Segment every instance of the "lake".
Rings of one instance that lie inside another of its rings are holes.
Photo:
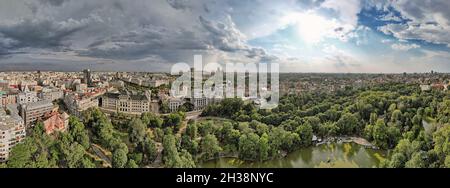
[[[325,144],[318,146],[300,149],[289,154],[284,158],[270,160],[263,162],[248,162],[240,160],[236,158],[222,158],[205,162],[197,165],[198,167],[209,168],[369,168],[378,167],[380,163],[387,155],[387,151],[368,149],[354,143],[332,143],[330,144]]]

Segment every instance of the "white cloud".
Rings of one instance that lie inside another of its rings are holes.
[[[387,39],[383,39],[379,42],[386,44],[387,43],[393,42],[391,40]]]
[[[420,45],[414,44],[405,44],[395,43],[397,44],[392,44],[391,47],[392,49],[402,51],[407,51],[413,49],[420,48]]]
[[[322,3],[321,7],[335,10],[339,14],[339,18],[343,23],[351,25],[355,27],[356,27],[358,20],[358,14],[361,10],[361,5],[360,0],[348,0],[344,1],[340,0],[326,0],[326,1]]]
[[[389,12],[389,13],[384,15],[379,18],[379,20],[384,21],[392,21],[401,22],[402,20],[401,18],[395,15],[394,14],[393,12]]]
[[[390,34],[399,39],[408,40],[414,39],[421,40],[437,44],[450,44],[450,13],[449,9],[450,5],[450,1],[446,0],[424,1],[417,1],[400,0],[396,1],[392,1],[390,5],[401,13],[402,17],[409,20],[407,23],[399,24],[390,24],[380,27],[378,29],[386,34]]]

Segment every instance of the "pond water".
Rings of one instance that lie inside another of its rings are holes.
[[[332,143],[330,144],[325,144],[318,146],[300,149],[289,154],[283,158],[270,160],[263,162],[248,162],[233,158],[222,158],[205,162],[198,165],[198,167],[207,168],[369,168],[378,167],[381,161],[387,156],[387,151],[368,149],[362,146],[352,143]]]

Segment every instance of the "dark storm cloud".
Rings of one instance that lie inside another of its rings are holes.
[[[257,13],[258,7],[263,6],[266,10],[269,6],[257,0],[253,0],[246,3],[239,1],[208,1],[168,0],[164,1],[138,0],[129,1],[125,0],[79,0],[75,1],[67,0],[30,0],[22,9],[9,14],[17,14],[17,19],[3,20],[0,16],[0,53],[4,54],[19,51],[27,51],[31,54],[38,54],[42,51],[52,51],[61,52],[63,48],[75,53],[71,54],[88,57],[123,60],[135,60],[149,56],[158,56],[161,60],[178,61],[191,58],[193,54],[200,54],[211,55],[215,53],[220,53],[214,56],[226,57],[235,55],[253,59],[274,59],[264,49],[247,44],[247,39],[235,23],[241,16],[233,17],[229,15],[234,12],[240,15],[251,9],[253,13]],[[30,15],[19,14],[21,11],[33,13]],[[262,15],[251,14],[256,18]]]
[[[188,6],[189,2],[186,0],[166,0],[169,5],[175,9],[177,9],[184,10],[189,8]]]
[[[17,49],[26,47],[39,48],[52,48],[66,46],[68,41],[66,39],[74,33],[81,30],[87,26],[87,20],[77,21],[73,20],[69,20],[64,22],[55,22],[51,20],[35,20],[27,19],[11,24],[6,24],[0,25],[0,48],[7,49]]]
[[[142,28],[128,32],[124,34],[110,37],[96,41],[89,45],[88,50],[80,53],[80,54],[85,56],[117,58],[126,59],[136,59],[144,57],[151,54],[154,55],[162,55],[158,53],[175,53],[180,50],[208,50],[210,47],[207,42],[197,36],[193,31],[183,30],[172,30],[164,27],[148,26],[149,27]]]
[[[60,6],[65,2],[70,1],[68,0],[39,0],[40,2],[48,4],[55,6]]]

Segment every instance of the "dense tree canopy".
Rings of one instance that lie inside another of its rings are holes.
[[[317,92],[307,92],[296,95],[292,94],[281,97],[279,106],[271,110],[257,110],[253,104],[235,99],[225,99],[221,103],[210,105],[201,115],[206,116],[218,116],[233,120],[240,123],[231,123],[225,122],[222,127],[216,128],[210,123],[206,123],[199,126],[200,137],[209,134],[216,134],[225,152],[238,153],[240,158],[247,160],[265,160],[279,156],[284,152],[288,152],[300,147],[306,147],[312,144],[313,135],[323,138],[338,136],[359,136],[364,137],[380,148],[384,149],[405,150],[393,148],[406,147],[406,139],[410,142],[413,152],[394,152],[390,159],[384,162],[385,166],[402,167],[444,166],[450,162],[443,145],[448,144],[449,140],[442,136],[445,128],[441,128],[432,136],[424,131],[424,121],[435,122],[442,127],[448,126],[450,109],[449,95],[442,92],[422,92],[417,84],[388,83],[369,86],[356,89],[348,87],[335,93]],[[263,146],[267,141],[269,147]],[[219,129],[219,133],[215,132],[214,129]]]

